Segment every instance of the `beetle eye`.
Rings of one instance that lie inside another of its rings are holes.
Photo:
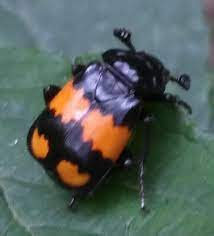
[[[164,83],[167,83],[169,80],[170,73],[169,72],[167,69],[163,68],[162,71],[162,79]]]
[[[169,71],[164,68],[163,67],[162,72],[163,77],[168,77],[170,73],[169,72]]]
[[[167,78],[170,74],[170,73],[167,69],[166,74]]]

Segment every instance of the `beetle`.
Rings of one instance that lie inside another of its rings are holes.
[[[43,89],[45,104],[45,108],[32,125],[27,136],[27,145],[29,150],[32,155],[42,166],[65,186],[72,189],[74,193],[69,204],[72,208],[79,198],[92,195],[97,188],[106,178],[110,173],[113,168],[120,166],[129,166],[132,162],[132,155],[127,146],[137,122],[144,121],[146,134],[149,134],[149,123],[153,120],[153,116],[146,111],[144,104],[146,102],[163,102],[181,105],[191,114],[191,107],[185,102],[173,95],[165,92],[166,85],[170,81],[174,82],[181,86],[184,90],[189,90],[190,86],[190,77],[184,74],[177,78],[171,75],[169,71],[158,58],[143,51],[136,51],[131,39],[131,32],[124,28],[120,28],[113,31],[114,36],[120,40],[128,49],[109,49],[102,54],[102,61],[93,61],[86,65],[80,64],[74,64],[72,67],[72,78],[61,88],[55,85],[51,85]],[[143,169],[144,162],[148,155],[148,144],[149,140],[146,135],[144,146],[144,151],[140,158],[139,170],[140,186],[141,208],[144,209]]]

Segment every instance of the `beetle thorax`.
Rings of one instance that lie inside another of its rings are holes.
[[[139,79],[139,77],[136,69],[131,66],[130,65],[130,64],[124,61],[118,61],[120,60],[116,61],[115,61],[113,65],[115,69],[116,69],[126,77],[131,83],[136,84],[138,83]]]

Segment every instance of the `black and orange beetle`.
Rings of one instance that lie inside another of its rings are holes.
[[[61,183],[74,190],[74,194],[69,205],[73,206],[77,199],[83,196],[91,195],[94,191],[103,181],[113,168],[119,166],[125,166],[130,164],[132,159],[131,152],[126,148],[137,122],[143,121],[147,127],[153,116],[145,112],[144,102],[154,101],[172,103],[181,105],[191,113],[191,107],[185,102],[181,100],[176,96],[164,92],[168,81],[175,82],[187,91],[190,87],[190,79],[188,75],[181,75],[178,79],[170,75],[169,72],[157,58],[143,51],[136,51],[131,41],[131,32],[125,29],[115,29],[114,34],[118,39],[128,47],[128,50],[118,49],[112,49],[105,51],[102,55],[103,61],[94,61],[87,65],[72,65],[72,80],[70,80],[61,88],[55,85],[51,85],[44,89],[44,98],[46,107],[33,124],[29,132],[27,139],[27,143],[30,153],[43,165],[45,169],[54,174]],[[145,150],[140,161],[140,184],[141,208],[144,208],[143,175],[143,163],[149,151]],[[148,143],[147,139],[144,143]]]

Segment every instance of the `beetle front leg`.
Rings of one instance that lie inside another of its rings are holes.
[[[84,73],[84,72],[86,68],[86,66],[82,64],[73,64],[72,63],[71,68],[72,73],[74,76],[79,75],[83,73]]]
[[[187,110],[190,115],[192,112],[191,106],[189,104],[182,100],[177,96],[173,95],[169,93],[165,93],[163,97],[163,101],[168,102],[173,104],[182,106],[183,108]]]

